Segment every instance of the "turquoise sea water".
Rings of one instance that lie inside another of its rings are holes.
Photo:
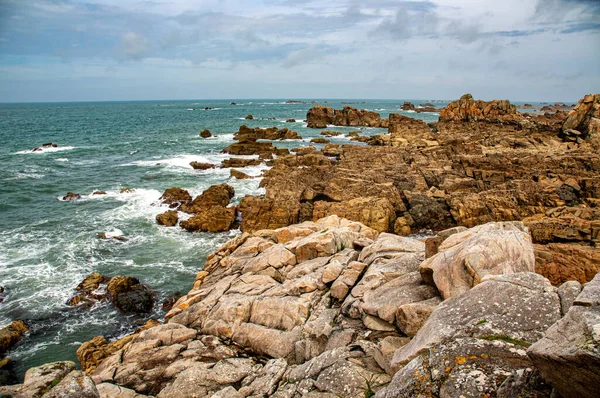
[[[155,216],[167,209],[158,200],[164,189],[175,186],[186,188],[195,196],[211,185],[227,182],[235,188],[234,204],[247,194],[259,194],[259,179],[245,180],[229,179],[229,169],[195,171],[188,165],[192,160],[218,164],[228,156],[219,152],[233,141],[233,133],[243,124],[253,127],[287,127],[297,131],[305,140],[276,142],[276,146],[292,148],[309,145],[310,138],[320,136],[321,129],[308,129],[303,121],[311,104],[289,104],[275,100],[243,100],[234,105],[224,101],[168,101],[89,103],[0,104],[0,286],[6,287],[6,296],[0,306],[0,328],[16,319],[24,319],[31,324],[31,332],[8,356],[15,360],[20,377],[30,367],[57,360],[76,360],[75,352],[81,343],[97,335],[115,338],[131,332],[149,316],[123,315],[105,303],[86,310],[68,307],[65,303],[74,293],[74,288],[90,273],[135,276],[153,289],[158,300],[151,317],[159,319],[163,316],[159,304],[172,293],[189,291],[207,255],[240,231],[215,234],[186,232],[178,227],[169,228],[156,225]],[[352,106],[378,111],[385,117],[397,111],[403,101],[353,101]],[[382,129],[331,127],[330,130],[346,132],[362,129],[362,135],[374,135],[387,131]],[[96,235],[101,232],[121,234],[127,238],[126,242],[99,239]],[[58,200],[69,191],[84,195],[82,200],[71,202]],[[58,143],[59,148],[35,153],[30,150],[48,142]],[[436,114],[401,113],[429,121],[437,120]],[[259,177],[266,165],[243,169],[246,173]],[[209,128],[217,138],[200,139],[199,131]],[[329,100],[326,105],[340,108],[345,105],[339,100]],[[334,143],[350,143],[345,137],[332,137]],[[106,196],[90,196],[94,190],[108,191]],[[134,189],[133,193],[119,193],[122,188]],[[252,114],[255,120],[243,120],[247,114]],[[298,123],[284,123],[293,117]]]

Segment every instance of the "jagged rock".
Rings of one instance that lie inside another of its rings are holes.
[[[568,131],[573,130],[581,133],[581,138],[590,142],[593,147],[597,149],[600,147],[600,94],[589,94],[579,101],[573,110],[569,112],[567,119],[561,129],[561,132],[566,135]]]
[[[431,284],[436,286],[444,298],[460,295],[479,283],[487,275],[494,275],[521,272],[533,272],[535,268],[535,259],[531,239],[522,223],[509,222],[507,223],[488,223],[450,236],[440,245],[438,254],[425,260],[420,267],[424,280]]]
[[[115,276],[108,281],[107,290],[108,294],[115,307],[121,311],[127,313],[145,313],[150,312],[154,304],[154,298],[151,290],[140,282],[137,278],[125,276]]]
[[[241,231],[246,232],[255,231],[263,229],[274,229],[294,224],[298,222],[299,218],[300,204],[293,201],[277,201],[272,199],[260,198],[248,195],[241,200],[238,209],[242,215]]]
[[[177,223],[178,219],[178,215],[177,211],[171,210],[164,213],[158,214],[156,217],[157,223],[161,225],[168,226],[175,226]]]
[[[252,120],[254,119],[253,115],[250,114],[246,116],[245,119],[248,120]]]
[[[185,229],[191,232],[195,232],[199,231],[206,232],[221,232],[230,230],[233,226],[236,220],[236,208],[233,206],[227,207],[217,205],[206,208],[198,209],[195,215],[188,219],[180,221],[180,226]]]
[[[214,185],[210,187],[192,201],[181,206],[181,210],[187,213],[198,213],[214,207],[226,207],[235,193],[234,188],[227,184],[220,184],[218,185]]]
[[[23,338],[25,334],[29,329],[24,321],[20,320],[16,320],[9,325],[1,329],[0,330],[0,356],[6,352],[9,349],[14,346]]]
[[[468,122],[482,120],[516,120],[521,117],[515,105],[510,104],[509,100],[495,100],[488,102],[477,100],[476,102],[470,94],[465,94],[459,100],[449,103],[446,108],[441,110],[439,120],[440,122],[457,121]]]
[[[321,135],[323,136],[330,137],[339,136],[343,133],[340,132],[325,130],[321,132]]]
[[[120,350],[133,340],[140,332],[160,324],[158,321],[150,320],[141,328],[140,328],[134,333],[117,340],[109,342],[102,336],[97,336],[88,341],[83,343],[76,351],[77,357],[83,371],[89,374],[92,374],[103,359]]]
[[[408,101],[405,101],[401,107],[400,107],[401,109],[406,111],[409,110],[413,110],[415,109],[415,105]]]
[[[342,110],[334,110],[331,108],[317,105],[308,110],[307,116],[307,127],[312,128],[324,128],[331,124],[338,126],[357,126],[380,127],[387,127],[387,122],[382,121],[380,115],[376,112],[357,109],[346,105]]]
[[[260,139],[269,140],[278,140],[299,139],[303,139],[295,131],[287,129],[288,128],[279,129],[275,127],[267,128],[266,129],[258,127],[252,129],[243,124],[239,129],[239,131],[234,134],[234,139],[241,141],[255,141]]]
[[[555,324],[546,332],[544,337],[531,346],[527,352],[532,361],[544,378],[548,382],[565,398],[578,397],[596,397],[600,381],[600,273],[586,285],[564,317]]]
[[[252,178],[247,174],[240,171],[239,170],[231,169],[230,172],[230,177],[238,179],[247,179]]]
[[[309,109],[306,117],[307,121],[307,128],[325,128],[329,124],[333,124],[333,118],[334,114],[332,108],[319,105],[316,105]]]
[[[564,283],[558,288],[558,292],[561,302],[561,312],[563,316],[567,313],[580,293],[582,289],[582,285],[577,281],[572,280]]]
[[[315,221],[328,215],[335,214],[341,217],[362,223],[381,232],[388,232],[392,230],[395,219],[395,211],[388,199],[384,198],[367,197],[354,199],[342,202],[336,202],[318,201],[314,202],[313,217]]]
[[[390,134],[391,144],[393,146],[414,145],[424,147],[428,146],[424,140],[435,141],[435,137],[425,122],[421,120],[408,117],[398,114],[390,114],[388,130]]]
[[[226,159],[222,161],[221,166],[223,168],[241,168],[251,166],[255,166],[260,165],[261,161],[261,160],[256,159],[234,158],[229,158],[231,159]]]
[[[205,129],[201,132],[200,133],[200,137],[203,138],[208,138],[212,137],[210,130],[206,129]]]
[[[182,189],[180,188],[175,187],[166,189],[159,199],[164,203],[169,205],[173,208],[178,208],[182,206],[180,205],[186,204],[192,201],[192,197],[187,190]]]
[[[222,152],[234,155],[257,155],[265,153],[275,153],[276,149],[271,143],[267,142],[258,142],[251,140],[245,140],[235,143],[231,144],[225,148]]]
[[[81,199],[81,195],[76,193],[70,192],[68,192],[64,197],[63,195],[62,200],[65,201],[74,201],[80,199]]]
[[[210,163],[206,163],[194,161],[192,162],[190,162],[190,166],[195,170],[206,170],[210,169],[215,168],[215,165]]]
[[[312,143],[321,144],[326,144],[330,143],[330,141],[326,139],[318,137],[316,138],[312,138],[310,142]]]

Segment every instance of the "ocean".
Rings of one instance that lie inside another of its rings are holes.
[[[160,320],[164,315],[160,303],[176,292],[185,293],[192,287],[195,274],[202,268],[206,255],[240,232],[236,230],[223,233],[189,233],[178,227],[158,226],[154,217],[168,209],[158,201],[162,193],[168,187],[182,187],[195,196],[212,185],[226,182],[235,188],[234,204],[247,194],[260,194],[260,176],[267,166],[249,167],[241,170],[257,178],[246,180],[229,179],[229,169],[193,170],[188,163],[195,161],[218,164],[229,156],[220,152],[233,141],[233,134],[243,124],[253,127],[286,127],[299,133],[304,140],[276,141],[274,146],[290,148],[309,145],[310,138],[319,137],[322,129],[307,129],[304,120],[311,103],[286,103],[280,100],[242,100],[200,101],[172,101],[76,103],[0,104],[0,218],[0,285],[5,288],[5,298],[0,304],[0,328],[21,318],[30,324],[30,333],[7,355],[16,362],[16,371],[20,378],[28,368],[56,360],[76,360],[75,353],[80,344],[100,334],[111,340],[128,334],[150,317]],[[123,315],[104,302],[87,309],[69,307],[64,303],[75,294],[75,287],[93,271],[109,276],[125,275],[136,277],[156,293],[156,304],[151,315]],[[437,114],[401,112],[398,107],[405,100],[318,100],[322,104],[339,109],[346,105],[377,111],[384,117],[399,112],[428,122],[437,120]],[[335,132],[361,131],[361,135],[374,135],[388,132],[382,128],[330,127]],[[81,194],[83,199],[75,201],[58,200],[69,191]],[[59,146],[36,153],[32,149],[49,141]],[[123,236],[127,241],[98,238],[99,233]],[[198,133],[208,128],[216,137],[202,140]],[[346,137],[328,137],[333,143],[345,144],[350,142]],[[91,195],[100,189],[108,195]],[[123,187],[134,191],[120,193]],[[254,120],[244,120],[251,113]]]

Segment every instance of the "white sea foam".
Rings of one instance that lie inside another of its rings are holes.
[[[39,150],[34,151],[33,149],[15,152],[14,154],[38,154],[56,152],[62,151],[66,151],[74,149],[76,147],[70,146],[65,146],[61,147],[39,147]]]
[[[54,160],[57,160],[55,161],[62,162],[67,162],[70,160],[67,158],[58,158]]]

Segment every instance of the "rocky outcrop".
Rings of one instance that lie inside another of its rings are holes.
[[[79,194],[71,192],[66,192],[68,193],[64,196],[62,198],[63,201],[74,201],[82,198],[83,197]]]
[[[231,159],[226,159],[222,161],[221,166],[223,168],[242,168],[252,166],[256,166],[261,164],[261,160],[256,159],[236,158],[229,158]]]
[[[190,203],[181,207],[181,210],[187,213],[198,213],[205,209],[216,206],[226,207],[235,193],[234,188],[227,184],[218,184],[210,187],[191,201]]]
[[[547,381],[565,398],[579,397],[590,398],[597,396],[598,387],[600,380],[600,273],[595,278],[585,286],[583,290],[577,297],[563,319],[554,324],[546,333],[544,337],[531,346],[527,352],[533,363]]]
[[[387,121],[381,119],[381,116],[376,112],[359,109],[347,106],[340,110],[335,110],[330,107],[326,107],[319,105],[310,108],[307,114],[307,127],[312,128],[324,128],[329,125],[342,126],[356,126],[379,127],[387,127]]]
[[[177,224],[178,220],[178,215],[177,211],[171,210],[168,211],[157,215],[156,218],[158,224],[166,226],[174,226]]]
[[[405,101],[401,107],[400,105],[400,109],[405,110],[403,111],[413,110],[415,109],[415,105],[408,101]]]
[[[193,161],[194,162],[190,162],[190,166],[195,170],[206,170],[210,169],[215,168],[215,165],[210,163],[206,163]]]
[[[254,119],[253,115],[250,114],[246,116],[245,119],[248,120],[252,120]]]
[[[182,206],[181,210],[185,212],[195,214],[186,220],[181,220],[179,224],[183,228],[191,232],[220,232],[230,230],[234,225],[236,221],[236,208],[232,206],[227,207],[235,192],[233,188],[227,184],[221,184],[210,187],[192,201]]]
[[[569,112],[567,119],[561,129],[561,132],[565,138],[570,135],[574,135],[588,141],[596,149],[600,148],[600,94],[589,94],[579,101],[574,109]]]
[[[333,123],[334,112],[331,107],[327,107],[320,105],[314,105],[307,113],[307,128],[324,128]]]
[[[421,120],[407,117],[399,114],[390,114],[388,130],[390,134],[391,145],[396,146],[415,145],[415,146],[424,148],[439,145],[435,136],[425,122]]]
[[[242,179],[247,179],[252,178],[247,174],[240,171],[239,170],[231,169],[230,172],[230,176],[231,178]]]
[[[267,153],[275,153],[276,149],[271,143],[265,142],[258,142],[251,140],[244,140],[239,142],[231,144],[221,151],[232,155],[257,155]]]
[[[182,205],[187,204],[192,201],[192,197],[187,190],[176,187],[166,189],[159,199],[162,203],[167,204],[172,208],[180,208]]]
[[[192,290],[178,300],[166,316],[164,322],[110,344],[99,336],[77,350],[83,369],[91,373],[93,381],[107,391],[163,397],[339,396],[347,398],[366,395],[379,397],[426,396],[550,396],[555,376],[539,373],[526,350],[531,344],[543,341],[546,330],[578,310],[593,311],[597,303],[594,283],[582,291],[577,281],[555,289],[542,275],[505,268],[485,274],[474,287],[442,301],[437,288],[425,282],[419,270],[425,256],[425,242],[376,231],[359,223],[331,216],[320,220],[238,235],[209,256],[202,270],[198,272]],[[465,242],[476,248],[492,246],[502,233],[523,234],[524,227],[518,223],[483,225],[468,231],[458,229],[441,232],[438,257]],[[592,371],[596,361],[593,340],[572,339],[586,357],[586,363],[559,355],[550,359],[566,367],[572,362]],[[528,259],[532,252],[530,243],[522,248]],[[513,258],[517,245],[501,256]],[[561,332],[564,339],[578,334]]]
[[[88,375],[76,370],[73,362],[66,361],[50,363],[30,369],[26,372],[23,384],[17,385],[0,387],[0,395],[7,397],[40,398],[101,398],[95,385]]]
[[[154,304],[154,297],[152,291],[145,285],[141,283],[137,278],[126,276],[120,276],[108,277],[97,273],[93,273],[84,279],[75,289],[79,292],[66,302],[72,306],[81,304],[90,305],[97,301],[109,301],[120,311],[126,313],[146,313],[150,311]]]
[[[514,121],[519,120],[521,116],[515,105],[510,104],[509,100],[495,100],[488,102],[477,100],[476,102],[470,94],[465,94],[459,100],[449,103],[445,108],[441,110],[439,120],[441,122],[448,122],[452,121],[461,122],[490,121]]]
[[[264,128],[257,127],[252,129],[243,124],[235,134],[234,132],[234,139],[241,141],[255,141],[260,139],[265,140],[279,140],[302,139],[297,132],[286,128],[280,129],[276,127]]]
[[[20,320],[16,320],[9,325],[1,329],[0,330],[0,358],[9,349],[15,346],[25,335],[29,329],[24,321]]]
[[[201,134],[199,134],[201,138],[208,138],[212,137],[210,130],[206,129],[204,129],[204,130],[199,133]]]

